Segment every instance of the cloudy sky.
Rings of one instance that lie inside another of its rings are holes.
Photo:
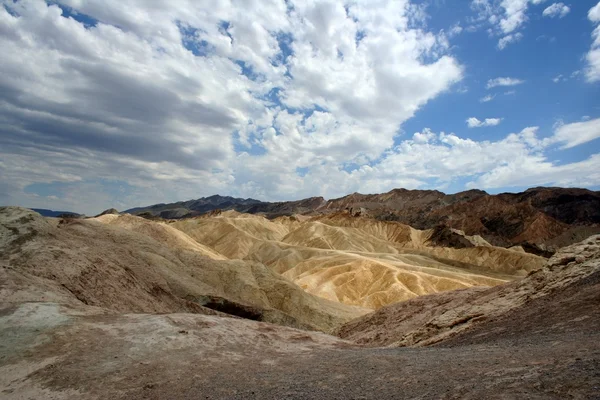
[[[93,214],[111,206],[119,209],[217,194],[272,200],[291,200],[317,195],[332,198],[354,192],[375,193],[398,187],[441,190],[449,193],[476,187],[494,193],[542,185],[600,188],[600,4],[595,0],[429,0],[423,1],[169,0],[0,0],[0,204],[60,209]]]

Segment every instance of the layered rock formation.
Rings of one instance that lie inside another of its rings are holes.
[[[391,305],[346,324],[337,331],[338,336],[359,344],[374,346],[423,346],[439,343],[446,345],[461,343],[479,343],[540,333],[548,334],[555,332],[583,335],[587,332],[600,331],[600,240],[600,235],[595,235],[578,244],[564,248],[552,257],[544,268],[531,273],[524,279],[492,288],[474,288],[424,296],[405,302]]]
[[[181,218],[195,216],[215,209],[232,210],[245,213],[262,214],[270,218],[285,215],[303,214],[316,215],[346,211],[352,215],[369,216],[375,219],[401,222],[421,230],[442,227],[459,230],[470,236],[478,235],[495,246],[509,247],[519,245],[526,251],[548,257],[559,248],[579,241],[594,233],[600,233],[600,193],[584,189],[546,188],[533,188],[521,193],[506,193],[490,195],[480,190],[471,190],[450,195],[438,191],[397,189],[381,194],[362,194],[356,193],[340,198],[327,201],[320,197],[288,202],[272,203],[255,200],[216,196],[183,202],[132,209],[127,212],[165,218]]]
[[[6,207],[0,209],[0,301],[10,304],[28,301],[49,301],[72,305],[88,305],[123,312],[154,313],[177,312],[208,313],[206,296],[221,298],[240,306],[230,307],[244,313],[244,307],[253,307],[257,319],[290,326],[328,331],[349,320],[365,313],[364,309],[326,300],[312,295],[260,263],[228,259],[220,253],[197,242],[182,232],[167,225],[132,216],[109,214],[93,219],[47,219],[27,209]]]
[[[168,224],[182,231],[198,242],[229,258],[258,262],[297,284],[310,293],[329,300],[373,309],[426,294],[475,286],[493,286],[514,279],[542,266],[546,259],[530,254],[491,246],[480,238],[470,237],[456,231],[451,234],[464,239],[459,248],[441,247],[436,230],[418,230],[397,222],[379,221],[363,217],[353,217],[345,212],[314,217],[281,217],[270,220],[260,216],[228,211],[198,218],[179,220]]]

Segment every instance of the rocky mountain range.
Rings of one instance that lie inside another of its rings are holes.
[[[341,212],[369,217],[379,220],[396,221],[420,229],[429,229],[441,226],[462,231],[468,235],[480,235],[491,244],[504,247],[522,246],[525,251],[549,257],[559,248],[579,241],[595,233],[600,233],[600,192],[574,188],[555,188],[537,187],[518,193],[504,193],[492,195],[480,190],[471,190],[453,194],[447,194],[434,190],[416,190],[396,189],[380,194],[366,194],[354,193],[340,198],[328,200],[318,197],[286,202],[265,202],[253,199],[244,199],[218,195],[182,202],[135,208],[125,211],[137,215],[170,219],[178,219],[192,217],[216,210],[234,210],[239,212],[264,215],[269,218],[299,214],[311,216]]]
[[[159,204],[143,207],[138,207],[126,210],[125,212],[137,215],[149,215],[166,219],[176,219],[194,217],[215,210],[234,210],[239,212],[255,214],[261,214],[273,218],[279,216],[298,214],[306,214],[314,212],[321,209],[326,202],[325,198],[319,197],[314,197],[297,201],[277,202],[266,202],[250,198],[246,199],[227,196],[214,195],[193,200],[164,204]]]

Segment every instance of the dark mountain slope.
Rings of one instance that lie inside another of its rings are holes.
[[[520,244],[526,251],[548,256],[559,248],[579,241],[592,234],[600,233],[600,192],[573,188],[540,188],[529,189],[521,193],[506,193],[492,195],[480,190],[471,190],[454,194],[446,194],[433,190],[416,190],[396,189],[380,194],[362,194],[356,193],[327,201],[320,196],[296,201],[270,203],[252,199],[243,199],[216,195],[195,200],[130,209],[125,212],[172,219],[191,217],[215,210],[234,210],[245,213],[262,214],[270,218],[283,215],[302,214],[316,215],[343,212],[370,217],[381,220],[397,221],[419,229],[427,229],[443,226],[461,230],[468,235],[480,235],[493,245],[508,247]]]

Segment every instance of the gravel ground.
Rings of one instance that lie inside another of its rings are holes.
[[[600,399],[600,330],[588,329],[542,332],[523,331],[516,335],[496,335],[481,343],[458,342],[443,346],[419,348],[363,348],[324,334],[306,332],[258,322],[212,316],[185,314],[145,315],[87,315],[60,308],[60,315],[45,303],[37,308],[53,321],[40,319],[35,307],[27,305],[28,313],[23,313],[23,307],[4,311],[0,324],[0,338],[3,342],[10,334],[12,350],[0,352],[0,396],[3,400],[48,398],[59,399],[333,399],[508,399],[520,398],[541,399]],[[7,323],[27,325],[27,332],[22,336]],[[31,341],[31,331],[37,329],[45,340]],[[590,319],[578,322],[588,327]]]

